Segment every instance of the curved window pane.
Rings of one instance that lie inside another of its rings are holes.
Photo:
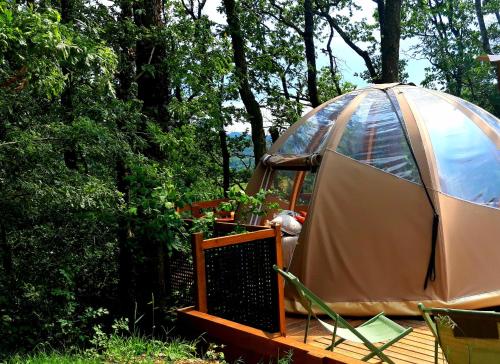
[[[297,205],[301,206],[309,206],[313,194],[315,181],[317,173],[315,172],[306,172],[300,191],[300,192],[297,198]]]
[[[416,107],[428,131],[436,160],[441,187],[441,191],[448,194],[465,200],[498,208],[500,196],[500,152],[492,141],[463,113],[449,102],[428,92],[416,88],[404,90],[404,94]]]
[[[476,105],[469,102],[465,100],[458,98],[454,98],[464,106],[476,114],[480,117],[494,129],[496,130],[496,132],[500,134],[500,120],[485,110]]]
[[[268,189],[274,191],[276,198],[283,202],[284,206],[281,208],[288,208],[289,200],[292,192],[295,179],[297,172],[288,170],[275,170],[273,174],[272,183]]]
[[[369,91],[349,120],[337,148],[337,152],[397,176],[416,183],[421,183],[416,165],[403,132],[401,123],[388,97],[382,90]]]
[[[280,154],[307,154],[317,152],[321,149],[331,129],[340,113],[347,105],[351,101],[360,93],[356,91],[345,95],[325,107],[321,110],[314,114],[307,120],[291,135],[288,138],[278,152]]]

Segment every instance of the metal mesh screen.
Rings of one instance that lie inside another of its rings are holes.
[[[279,332],[279,315],[277,273],[272,268],[276,261],[276,254],[275,239],[267,239],[205,250],[205,257],[207,288],[207,307],[210,314],[269,332]]]
[[[167,277],[167,281],[169,286],[169,297],[171,301],[171,305],[177,307],[185,307],[195,305],[194,292],[194,272],[192,256],[191,252],[174,251],[169,258]]]

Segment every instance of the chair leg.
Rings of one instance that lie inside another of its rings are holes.
[[[388,356],[381,352],[374,352],[374,355],[376,355],[386,363],[389,364],[395,364],[395,362],[391,360]],[[365,357],[360,360],[366,361],[370,359],[365,359]]]
[[[337,346],[347,340],[343,339],[340,339],[336,341],[326,348],[326,350],[329,350],[333,351],[333,348]]]
[[[335,339],[338,326],[338,317],[336,317],[335,322],[334,330],[332,334],[332,339],[331,350],[333,353],[335,346]]]
[[[434,363],[437,364],[438,364],[438,342],[439,341],[435,340],[435,352],[434,355],[435,353],[434,357],[435,357]]]
[[[311,313],[309,309],[309,311],[308,316],[306,324],[305,332],[304,337],[304,343],[307,343],[308,332],[310,324],[311,317]]]
[[[372,344],[369,346],[367,345],[368,348],[372,350],[372,352],[361,359],[364,361],[366,361],[375,356],[379,356],[382,360],[384,360],[389,363],[393,363],[393,361],[384,354],[383,351],[413,331],[413,329],[412,328],[408,328],[402,333],[400,335],[389,341],[383,345],[377,348]]]

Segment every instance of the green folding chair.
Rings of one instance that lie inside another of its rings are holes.
[[[500,339],[499,335],[500,321],[500,313],[492,311],[482,311],[436,308],[428,308],[419,302],[419,308],[425,321],[435,338],[435,363],[438,363],[438,344],[441,348],[444,356],[449,364],[465,364],[480,363],[478,364],[500,363]]]
[[[349,341],[364,344],[371,352],[362,358],[364,362],[375,356],[388,363],[395,364],[383,351],[411,332],[413,328],[404,328],[395,322],[384,316],[383,312],[379,314],[355,328],[339,315],[326,305],[327,304],[301,283],[298,278],[289,272],[286,272],[274,265],[274,268],[297,293],[297,297],[308,313],[304,338],[306,343],[311,317],[314,316],[322,326],[332,334],[332,344],[327,348],[333,351],[334,348],[345,341]],[[334,321],[334,325],[325,322],[317,317],[312,309],[313,305],[317,307]],[[386,342],[377,348],[374,343]]]

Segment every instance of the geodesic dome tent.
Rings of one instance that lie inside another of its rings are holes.
[[[293,125],[279,138],[259,164],[247,188],[249,194],[262,188],[277,191],[269,198],[285,209],[309,211],[289,268],[307,286],[341,314],[366,315],[384,311],[389,314],[407,315],[418,314],[416,303],[423,302],[427,305],[472,309],[500,305],[500,121],[476,105],[447,94],[408,85],[388,84],[373,86],[342,95],[314,109]],[[287,310],[301,312],[301,306],[290,296],[287,300]],[[251,223],[259,223],[259,217],[253,215]]]

